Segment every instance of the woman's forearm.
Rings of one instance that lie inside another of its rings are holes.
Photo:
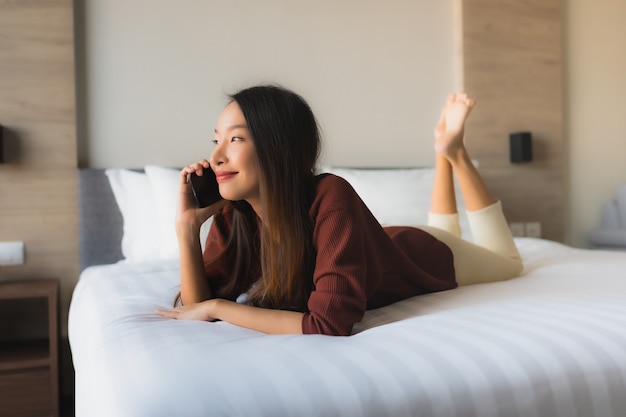
[[[275,310],[245,305],[222,299],[211,299],[202,302],[180,306],[167,310],[157,310],[157,313],[163,316],[180,320],[196,320],[211,321],[217,319],[242,327],[269,334],[302,334],[302,321],[304,313],[281,310]]]
[[[238,326],[247,328],[269,334],[302,334],[302,320],[304,313],[282,310],[268,309],[246,305],[222,299],[214,299],[206,302],[208,315],[214,319],[219,319]]]
[[[178,226],[177,232],[180,256],[181,301],[185,305],[204,301],[212,297],[211,290],[208,281],[205,276],[201,247],[199,239],[199,231],[197,232],[188,228]]]

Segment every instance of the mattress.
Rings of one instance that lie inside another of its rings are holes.
[[[154,309],[170,307],[178,290],[178,264],[174,261],[124,263],[85,268],[74,292],[69,314],[69,335],[76,374],[76,417],[121,416],[430,416],[626,416],[626,253],[577,249],[542,239],[516,238],[526,266],[521,277],[504,282],[467,286],[444,292],[422,295],[376,310],[368,311],[349,338],[318,335],[267,335],[221,322],[177,321],[155,315]]]

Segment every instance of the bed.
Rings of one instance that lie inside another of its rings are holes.
[[[176,170],[160,167],[147,167],[143,170],[80,170],[81,222],[81,275],[70,304],[69,335],[76,376],[76,417],[119,416],[432,416],[626,416],[626,253],[577,249],[543,239],[515,238],[526,266],[521,277],[509,281],[471,286],[416,297],[376,310],[368,311],[349,338],[314,335],[269,336],[221,322],[176,321],[156,316],[154,309],[170,307],[178,288],[178,270],[171,221]],[[423,185],[425,194],[433,173],[423,169],[375,171],[335,169],[355,187],[382,223],[417,223],[416,213],[387,213],[379,200],[398,197],[398,189]],[[145,224],[157,225],[148,231]]]

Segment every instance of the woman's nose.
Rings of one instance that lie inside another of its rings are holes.
[[[225,161],[225,153],[220,144],[218,144],[213,150],[210,156],[210,161],[209,161],[212,166],[217,166],[222,165]]]

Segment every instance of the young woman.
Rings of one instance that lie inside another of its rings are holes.
[[[354,324],[361,320],[365,311],[421,294],[451,289],[459,285],[505,280],[520,275],[522,263],[498,201],[492,197],[472,163],[463,144],[464,124],[475,102],[464,94],[452,94],[448,97],[435,130],[436,169],[428,227],[382,227],[346,181],[331,174],[314,175],[320,144],[317,122],[307,103],[297,94],[279,87],[257,86],[235,93],[219,118],[215,130],[215,147],[209,159],[185,167],[180,174],[180,192],[176,224],[180,253],[181,305],[170,310],[160,310],[159,314],[176,319],[219,320],[270,334],[304,334],[350,335]],[[196,207],[188,178],[193,171],[201,176],[206,169],[214,169],[223,200],[203,209]],[[453,173],[457,177],[466,204],[475,244],[461,239],[453,183]],[[201,224],[211,216],[215,216],[203,254],[198,236]]]

